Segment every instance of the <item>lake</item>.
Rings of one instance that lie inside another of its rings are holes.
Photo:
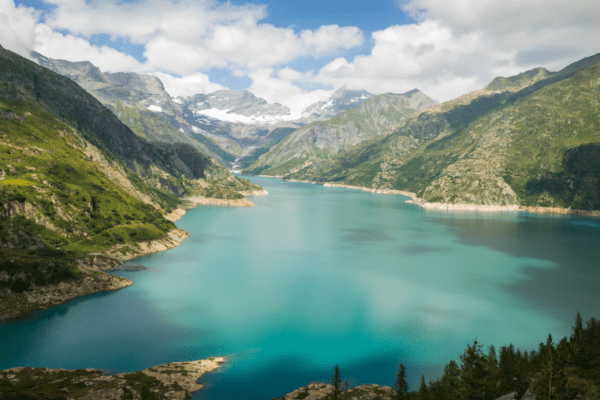
[[[252,176],[250,180],[263,186],[271,194],[252,198],[256,207],[236,208],[205,206],[190,210],[176,225],[192,234],[180,247],[133,260],[151,269],[116,273],[136,282],[124,290],[85,296],[19,321],[0,323],[0,369],[18,366],[78,368],[101,368],[116,372],[133,371],[164,363],[222,356],[229,359],[222,369],[201,379],[208,387],[193,396],[199,399],[268,399],[286,394],[313,381],[329,381],[337,364],[343,379],[354,385],[365,383],[393,384],[400,361],[407,367],[410,389],[416,389],[422,373],[428,380],[438,377],[445,364],[458,357],[474,340],[497,348],[512,343],[523,350],[533,350],[551,333],[556,341],[569,334],[578,310],[585,320],[599,316],[600,219],[569,216],[560,217],[518,213],[435,212],[405,202],[405,196],[377,194]]]

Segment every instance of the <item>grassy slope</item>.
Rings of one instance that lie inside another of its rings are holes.
[[[0,145],[0,166],[7,175],[1,182],[0,203],[15,201],[32,204],[38,213],[48,219],[51,229],[34,224],[28,229],[50,246],[61,247],[79,252],[88,251],[100,251],[117,243],[159,238],[175,226],[164,219],[158,210],[127,193],[107,178],[95,162],[90,161],[80,148],[86,143],[71,127],[57,120],[34,103],[25,101],[0,101],[2,112],[15,114],[18,118],[2,119],[3,140]],[[165,200],[164,207],[168,207],[169,201],[177,204],[177,199],[171,194],[157,190]],[[15,185],[14,180],[28,183]],[[32,224],[32,221],[22,221],[23,224]],[[17,222],[11,221],[14,229]],[[4,224],[11,223],[5,219]]]
[[[132,196],[107,178],[97,161],[90,160],[81,149],[88,144],[73,128],[59,121],[33,102],[0,100],[0,167],[6,176],[0,182],[0,271],[0,288],[9,287],[18,292],[32,284],[43,285],[80,277],[75,261],[90,252],[101,252],[119,244],[162,238],[176,226],[164,218],[156,208]],[[146,188],[165,206],[179,202],[171,193],[152,188]]]

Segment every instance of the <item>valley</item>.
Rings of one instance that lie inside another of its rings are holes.
[[[124,398],[144,398],[150,390],[156,398],[235,398],[240,397],[327,398],[335,389],[323,382],[332,365],[341,364],[353,385],[347,396],[391,398],[397,392],[389,387],[399,360],[407,360],[412,398],[445,399],[444,379],[465,378],[466,372],[448,372],[443,362],[467,349],[492,366],[490,344],[515,346],[526,354],[520,373],[501,378],[495,366],[484,386],[495,390],[464,397],[492,400],[514,389],[519,398],[546,390],[536,383],[547,378],[549,354],[560,354],[561,383],[551,383],[568,398],[596,399],[598,367],[582,355],[583,334],[591,355],[596,349],[597,272],[600,196],[600,55],[589,56],[555,72],[539,67],[508,77],[497,77],[481,89],[440,104],[416,88],[404,93],[375,93],[343,87],[299,113],[243,90],[219,90],[187,96],[171,96],[157,76],[131,72],[103,72],[89,61],[71,62],[32,53],[31,60],[0,47],[0,334],[12,340],[0,362],[0,390],[11,390],[11,395],[35,396],[35,380],[43,381],[56,398],[77,385],[77,398],[93,399],[103,394]],[[586,330],[570,330],[575,309],[590,319]],[[198,395],[198,377],[221,366]],[[211,367],[198,372],[180,360],[192,360]],[[535,346],[549,333],[565,340]],[[486,347],[470,345],[474,331]],[[17,364],[52,368],[13,369]],[[415,392],[421,376],[423,391]],[[63,380],[48,382],[57,373]]]

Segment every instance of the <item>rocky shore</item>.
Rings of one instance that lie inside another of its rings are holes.
[[[76,370],[18,367],[0,371],[0,392],[2,398],[29,399],[43,398],[48,399],[117,400],[150,398],[155,399],[181,400],[190,398],[191,393],[200,390],[203,386],[197,382],[201,376],[220,367],[224,361],[223,357],[184,362],[175,362],[148,368],[142,371],[131,373],[121,373],[113,375],[105,375],[102,370],[88,368]]]
[[[577,215],[595,217],[600,217],[600,211],[592,210],[582,210],[554,207],[525,206],[515,205],[508,206],[490,205],[466,204],[429,203],[419,199],[406,201],[415,204],[430,210],[451,211],[469,211],[492,212],[513,212],[518,211],[548,214]]]
[[[9,291],[5,294],[0,302],[0,321],[10,320],[28,315],[35,311],[46,309],[63,303],[73,298],[99,292],[110,291],[120,289],[131,285],[133,282],[125,278],[111,275],[101,272],[97,272],[97,274],[87,274],[78,279],[61,283],[42,286],[34,286],[30,288],[22,293],[16,293]]]
[[[255,206],[249,199],[245,197],[241,199],[225,199],[211,198],[200,196],[190,196],[181,199],[185,202],[181,207],[166,215],[165,218],[173,222],[174,222],[181,218],[185,214],[187,209],[194,208],[199,205],[216,205],[221,206],[242,207]],[[243,191],[239,193],[245,196],[260,196],[269,194],[266,190],[262,189],[263,190],[257,190],[245,192]]]
[[[43,310],[63,303],[74,298],[94,293],[117,290],[133,284],[131,280],[101,272],[107,270],[113,270],[115,266],[121,265],[126,261],[133,258],[165,250],[176,247],[189,236],[187,232],[177,228],[172,230],[163,238],[152,241],[139,242],[134,245],[126,244],[116,246],[103,253],[92,253],[78,261],[78,268],[82,273],[81,277],[55,284],[39,286],[33,285],[21,293],[15,293],[9,290],[4,293],[0,305],[0,321],[8,320],[26,316],[35,311]]]
[[[338,184],[328,183],[324,183],[323,186],[328,187],[341,187],[369,192],[379,194],[395,194],[407,196],[412,198],[416,198],[416,194],[412,192],[403,191],[390,189],[377,189],[357,186]]]
[[[329,187],[341,187],[346,188],[379,194],[397,194],[412,197],[405,202],[418,205],[428,210],[445,211],[467,211],[490,212],[513,212],[520,211],[547,214],[576,215],[594,217],[600,217],[600,211],[596,210],[584,210],[556,207],[525,206],[515,205],[506,206],[494,205],[466,204],[430,203],[416,197],[416,193],[389,189],[379,189],[341,184],[325,183],[322,186]],[[308,183],[317,183],[315,182],[301,181]]]

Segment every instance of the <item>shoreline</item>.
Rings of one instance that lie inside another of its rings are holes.
[[[266,190],[262,189],[262,190],[247,191],[239,192],[245,197],[241,199],[223,199],[209,198],[201,196],[191,196],[182,198],[183,204],[179,207],[170,213],[165,215],[165,218],[172,222],[179,220],[188,210],[196,207],[199,205],[213,205],[229,207],[250,207],[255,205],[245,196],[260,196],[269,194]]]
[[[542,214],[575,215],[590,217],[600,217],[600,210],[584,210],[556,207],[527,206],[517,205],[506,206],[494,205],[466,204],[430,203],[416,197],[416,194],[412,192],[389,189],[377,189],[365,187],[332,183],[320,183],[316,182],[291,179],[287,181],[301,182],[315,184],[320,184],[326,187],[339,187],[379,194],[398,194],[412,198],[404,202],[420,206],[428,210],[437,211],[466,211],[489,212],[528,212]]]
[[[490,212],[528,212],[540,214],[574,215],[590,217],[600,217],[600,211],[596,210],[584,210],[556,207],[527,206],[515,205],[508,206],[490,205],[468,204],[458,204],[436,203],[423,202],[420,198],[415,200],[408,200],[407,203],[415,204],[429,210],[440,211],[467,211]]]
[[[0,379],[5,381],[17,393],[25,393],[30,396],[36,396],[48,391],[50,388],[57,392],[75,387],[80,388],[72,399],[105,399],[144,398],[144,393],[152,392],[166,399],[181,400],[188,398],[193,393],[205,387],[197,382],[203,375],[219,368],[225,361],[225,357],[211,357],[202,360],[175,362],[155,366],[139,371],[104,375],[104,371],[92,368],[71,370],[59,368],[55,369],[31,367],[14,367],[0,371]],[[75,391],[68,391],[71,395]],[[85,389],[81,390],[82,384]]]

